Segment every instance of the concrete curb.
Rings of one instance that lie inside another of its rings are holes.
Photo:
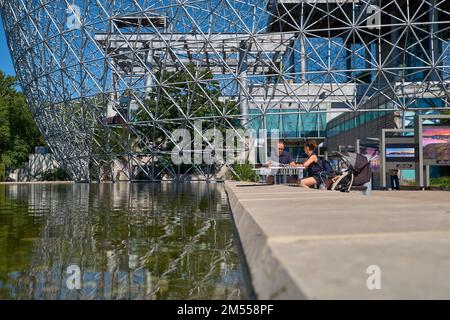
[[[450,204],[447,191],[432,191],[375,192],[369,197],[358,192],[346,193],[311,190],[282,186],[260,186],[234,182],[226,182],[225,186],[234,220],[248,267],[257,299],[448,299],[450,295],[450,283],[447,276],[450,264]],[[374,287],[371,278],[379,277],[380,286]],[[374,274],[375,267],[378,273]]]
[[[258,224],[239,201],[230,185],[230,182],[225,182],[225,189],[229,198],[230,206],[240,239],[250,272],[252,284],[257,298],[262,300],[273,299],[306,299],[305,295],[276,256],[271,248],[269,240],[267,236]]]

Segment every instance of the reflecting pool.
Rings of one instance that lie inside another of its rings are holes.
[[[235,243],[229,208],[223,184],[192,183],[186,184],[117,183],[113,184],[56,184],[0,185],[0,299],[241,299],[245,297],[241,266]]]

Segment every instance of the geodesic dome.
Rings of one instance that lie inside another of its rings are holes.
[[[326,123],[326,114],[339,112],[372,111],[404,111],[417,106],[417,101],[427,101],[426,108],[439,109],[448,108],[449,54],[449,1],[369,0],[219,0],[197,1],[165,0],[107,0],[103,1],[59,0],[0,0],[1,13],[16,71],[37,123],[52,151],[77,180],[104,179],[160,179],[165,175],[172,177],[193,172],[207,179],[228,164],[176,166],[168,159],[173,145],[172,131],[177,127],[203,133],[195,124],[202,120],[202,129],[281,128],[285,137],[322,137]]]

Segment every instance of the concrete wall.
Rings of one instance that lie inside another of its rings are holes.
[[[52,154],[30,154],[29,161],[20,168],[16,170],[9,175],[9,179],[13,181],[18,182],[38,181],[45,172],[59,168],[59,165]]]

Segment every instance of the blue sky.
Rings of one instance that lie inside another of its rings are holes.
[[[9,75],[15,75],[14,69],[12,63],[7,45],[7,44],[3,28],[3,24],[0,16],[0,70]]]

